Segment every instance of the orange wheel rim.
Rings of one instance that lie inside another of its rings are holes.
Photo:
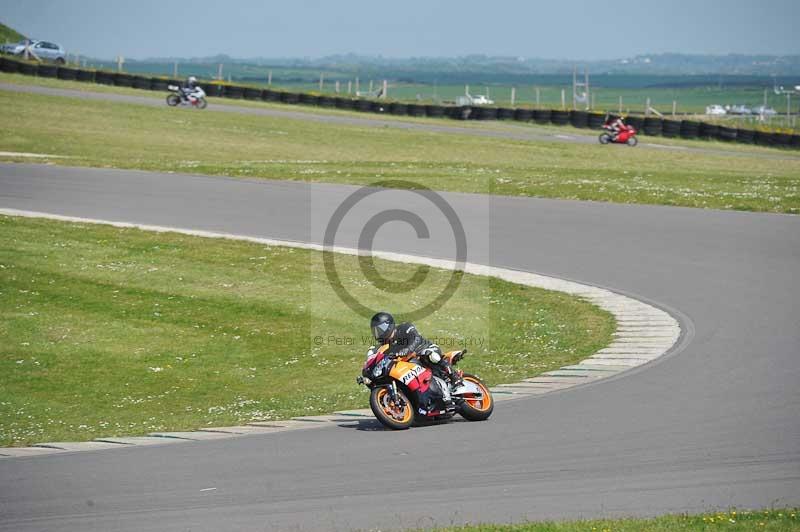
[[[407,423],[410,419],[412,415],[410,407],[406,404],[401,410],[388,396],[387,398],[388,393],[386,389],[381,389],[378,394],[378,401],[386,415],[391,418],[402,423]]]
[[[489,391],[483,383],[474,378],[466,377],[463,380],[468,380],[480,388],[482,397],[478,398],[471,394],[464,394],[463,397],[472,408],[479,411],[486,411],[492,406],[492,399]]]

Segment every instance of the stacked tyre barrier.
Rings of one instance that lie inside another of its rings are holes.
[[[437,118],[444,117],[459,120],[510,120],[597,129],[605,123],[605,114],[574,110],[510,108],[477,106],[452,106],[365,99],[307,93],[300,93],[246,86],[239,86],[213,82],[200,84],[208,96],[317,106],[374,113],[387,113],[400,116],[429,117]],[[800,135],[731,127],[692,120],[674,120],[651,116],[632,115],[625,118],[627,123],[646,135],[688,139],[706,139],[791,149],[800,149]],[[167,91],[169,85],[180,85],[183,81],[159,77],[151,77],[25,61],[0,56],[0,71],[73,81],[88,82],[156,91]]]
[[[319,105],[320,98],[317,94],[303,93],[298,93],[298,103],[305,105]]]
[[[127,74],[122,73],[118,73],[114,75],[114,85],[124,87],[133,87],[134,81],[134,76]]]
[[[524,122],[530,122],[533,118],[533,110],[520,108],[515,110],[514,115],[514,120]]]
[[[737,129],[737,134],[736,138],[737,142],[741,143],[752,144],[755,142],[755,131],[746,129]]]
[[[115,80],[114,79],[114,75],[111,73],[100,71],[95,72],[95,82],[99,84],[110,85],[114,85]]]
[[[0,56],[0,71],[7,73],[17,73],[19,70],[18,62],[8,59],[4,57]]]
[[[318,101],[318,105],[321,107],[327,108],[331,108],[335,107],[335,101],[333,97],[327,96],[320,96]]]
[[[270,102],[280,102],[280,92],[270,89],[265,89],[262,94],[262,100]]]
[[[645,117],[643,124],[643,131],[645,135],[654,136],[658,136],[662,135],[663,127],[663,122],[661,118],[657,117],[651,117],[647,116],[649,117]]]
[[[737,130],[738,129],[724,126],[719,126],[717,138],[720,140],[730,142],[737,140]]]
[[[697,139],[699,135],[700,122],[688,120],[682,120],[680,127],[680,134],[681,138],[688,139]]]
[[[407,109],[407,115],[415,117],[423,117],[427,116],[426,110],[424,105],[416,104],[408,104]]]
[[[580,128],[589,128],[588,119],[588,112],[584,111],[572,110],[574,111],[570,111],[570,123],[573,127]]]
[[[717,138],[719,131],[719,127],[718,125],[705,122],[701,122],[699,129],[699,138],[706,139],[713,139]]]
[[[59,67],[57,70],[57,78],[59,79],[73,81],[77,80],[78,73],[79,71],[77,69],[65,67]]]
[[[426,116],[436,118],[440,118],[446,116],[446,108],[440,105],[425,105]]]
[[[547,124],[551,123],[552,115],[553,110],[545,109],[535,109],[533,112],[533,120],[538,124]]]
[[[144,90],[151,90],[151,82],[150,78],[141,77],[137,76],[133,78],[132,87],[134,88]]]
[[[18,68],[18,73],[26,75],[38,75],[38,65],[30,63],[19,63]]]
[[[497,119],[502,120],[513,120],[514,118],[515,110],[510,108],[497,108]]]
[[[56,78],[58,74],[58,68],[56,65],[44,64],[40,64],[37,71],[37,75],[40,77],[52,78]]]
[[[282,92],[280,96],[280,102],[288,104],[299,104],[299,95],[296,93],[286,92]]]
[[[601,129],[603,125],[604,125],[606,121],[606,117],[604,114],[596,113],[589,113],[588,118],[588,127],[592,129]]]
[[[472,108],[467,106],[451,106],[446,109],[446,116],[452,119],[461,120],[465,120],[469,119],[472,113]]]
[[[498,116],[498,108],[490,107],[485,107],[482,106],[473,108],[471,118],[479,120],[497,120]]]
[[[355,101],[349,98],[343,97],[337,97],[335,100],[335,105],[337,109],[347,110],[351,110],[355,109]]]
[[[550,115],[550,123],[557,125],[567,125],[569,122],[569,111],[561,110],[551,110]]]
[[[355,107],[356,110],[362,112],[372,112],[372,101],[368,100],[357,100]]]
[[[223,89],[223,97],[235,99],[243,99],[245,90],[245,88],[240,86],[225,85]]]
[[[262,89],[259,89],[247,87],[242,91],[244,99],[253,100],[260,100],[262,93]]]
[[[681,128],[681,121],[671,120],[666,119],[662,121],[662,136],[669,138],[676,138],[680,136]]]
[[[389,104],[388,109],[389,113],[393,115],[402,116],[407,114],[407,104],[398,102],[393,102]]]
[[[76,81],[92,83],[95,83],[95,72],[87,70],[77,70]]]

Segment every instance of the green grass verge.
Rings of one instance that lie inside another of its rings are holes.
[[[22,445],[47,441],[78,441],[102,436],[143,434],[156,430],[176,430],[236,424],[256,419],[278,419],[367,406],[366,390],[354,384],[370,341],[367,320],[346,308],[328,285],[319,252],[249,243],[35,219],[0,217],[0,445]],[[587,302],[563,294],[516,285],[483,277],[464,275],[459,289],[441,310],[417,324],[423,333],[448,348],[456,348],[466,334],[470,353],[462,367],[481,375],[488,383],[511,382],[584,359],[609,343],[615,326],[612,316]],[[345,287],[368,307],[395,310],[399,317],[431,299],[449,280],[451,273],[432,269],[422,286],[404,295],[382,293],[365,280],[355,257],[336,255],[336,263]],[[385,278],[407,279],[418,267],[377,260],[376,267]]]
[[[626,532],[678,532],[691,531],[706,532],[719,531],[742,532],[758,531],[779,532],[800,531],[800,509],[787,508],[785,509],[753,510],[734,510],[696,515],[673,515],[647,519],[613,519],[555,522],[526,523],[515,525],[482,525],[435,529],[441,532]]]
[[[0,118],[6,126],[0,130],[0,151],[47,153],[71,158],[52,161],[64,164],[326,182],[364,184],[387,178],[417,180],[432,189],[496,194],[792,213],[800,212],[800,158],[764,158],[741,151],[732,156],[720,153],[638,149],[553,142],[528,142],[382,128],[334,125],[271,117],[205,112],[184,112],[174,109],[13,93],[0,91]],[[27,160],[6,155],[2,160]]]

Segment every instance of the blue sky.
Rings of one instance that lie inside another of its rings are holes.
[[[107,58],[122,54],[133,59],[157,56],[203,56],[223,53],[237,57],[316,57],[347,52],[395,57],[464,55],[475,53],[560,59],[602,59],[663,52],[732,54],[736,53],[800,54],[800,41],[797,30],[800,19],[800,0],[729,1],[719,0],[639,0],[628,2],[573,1],[555,2],[496,0],[425,1],[405,0],[401,2],[352,0],[217,1],[93,0],[66,1],[52,0],[0,0],[0,21],[32,37],[56,41],[72,52]]]

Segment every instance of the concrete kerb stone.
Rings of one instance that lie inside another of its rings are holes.
[[[37,444],[33,447],[38,447],[63,450],[72,452],[81,451],[97,450],[113,448],[119,448],[121,444],[114,442],[88,441],[82,442],[52,442]]]
[[[0,458],[11,458],[22,457],[37,456],[61,453],[66,452],[65,450],[59,448],[41,447],[14,447],[10,448],[0,448]]]
[[[595,367],[587,369],[570,366],[551,372],[547,376],[525,379],[520,383],[512,383],[491,389],[497,402],[531,396],[599,380],[650,362],[667,353],[678,339],[681,331],[678,321],[666,312],[643,302],[605,289],[528,272],[468,263],[463,268],[466,273],[494,277],[513,283],[562,292],[582,298],[615,316],[618,326],[611,344],[578,364]],[[80,223],[108,225],[157,232],[170,232],[202,237],[254,242],[261,244],[323,251],[323,245],[189,229],[74,217],[10,209],[0,209],[0,214]],[[336,412],[328,416],[314,416],[285,421],[252,422],[243,426],[202,428],[199,432],[226,435],[230,437],[249,434],[262,434],[281,431],[326,426],[344,421],[356,421],[361,417],[372,417],[368,410]],[[171,433],[155,433],[148,437],[126,438],[99,438],[94,442],[103,442],[123,447],[119,444],[138,445],[190,441],[195,438],[179,435],[188,433],[175,432]],[[390,261],[417,264],[448,270],[459,267],[454,261],[388,252],[371,252],[374,257]],[[365,253],[357,249],[336,247],[332,250],[341,254],[356,255]],[[0,455],[25,452],[0,448]],[[607,370],[598,369],[597,366],[608,366]],[[32,454],[39,451],[27,451]],[[64,451],[49,449],[54,452]]]
[[[92,442],[97,442],[113,444],[136,445],[155,445],[179,443],[186,440],[184,440],[177,438],[142,436],[135,437],[121,437],[95,438]]]

